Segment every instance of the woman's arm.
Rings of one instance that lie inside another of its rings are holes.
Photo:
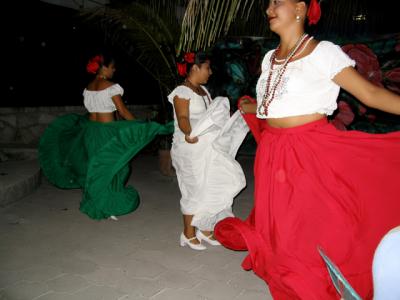
[[[128,109],[122,100],[122,99],[121,95],[116,95],[112,97],[112,99],[116,107],[119,114],[126,120],[134,120],[135,118],[131,112]]]
[[[189,109],[190,101],[185,99],[180,98],[176,95],[173,100],[175,112],[179,128],[185,135],[185,140],[189,143],[195,143],[198,141],[198,137],[190,138],[190,134],[192,130],[189,117]]]
[[[367,80],[361,75],[352,67],[348,67],[344,69],[333,78],[334,82],[353,95],[363,103],[368,106],[372,108],[378,109],[386,112],[400,115],[400,96],[384,88],[377,86],[373,84]]]

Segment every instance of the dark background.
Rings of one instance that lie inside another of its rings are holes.
[[[82,105],[82,91],[91,78],[84,70],[88,59],[105,47],[105,35],[100,29],[83,22],[77,11],[35,0],[13,0],[2,3],[1,28],[2,71],[0,107]],[[323,37],[336,42],[370,39],[385,33],[399,32],[398,11],[394,9],[394,2],[380,2],[369,0],[324,0],[320,3],[325,13],[316,29],[324,33]],[[117,61],[117,70],[114,81],[120,83],[125,90],[124,101],[130,104],[161,104],[161,96],[157,83],[135,63],[134,58],[127,55],[127,51],[114,46],[113,53]],[[253,34],[259,36],[269,36],[264,32],[267,27],[264,13],[266,4],[261,0],[256,6],[256,11],[263,13],[257,21],[258,27],[264,33]],[[241,26],[239,18],[232,27],[230,35],[241,35],[237,28],[245,28],[246,33],[251,29]],[[365,14],[369,17],[365,21],[353,22],[354,15]],[[133,0],[113,0],[113,2],[129,2]],[[217,71],[211,81],[216,80]]]
[[[86,63],[91,56],[105,48],[104,34],[100,31],[81,22],[77,11],[71,9],[49,4],[39,1],[15,1],[2,5],[2,46],[4,71],[2,78],[0,107],[82,105],[82,91],[91,78],[85,71]],[[158,85],[129,57],[121,50],[111,48],[117,62],[117,70],[113,80],[121,84],[125,91],[124,101],[130,104],[159,104],[160,96]]]

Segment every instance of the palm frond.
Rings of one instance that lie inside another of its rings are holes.
[[[134,57],[139,64],[162,86],[168,90],[172,89],[176,84],[175,51],[175,46],[179,28],[177,22],[175,26],[167,25],[158,12],[150,6],[139,3],[132,3],[121,9],[107,8],[85,11],[83,14],[87,19],[102,27],[108,38],[113,42],[118,44]]]
[[[217,1],[209,0],[190,0],[187,5],[184,17],[182,23],[180,40],[177,46],[177,53],[184,51],[192,51],[203,50],[210,46],[219,38],[227,34],[231,25],[237,16],[239,11],[242,11],[241,17],[245,18],[249,17],[252,8],[256,0],[221,0]]]

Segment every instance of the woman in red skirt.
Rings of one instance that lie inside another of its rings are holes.
[[[267,283],[274,299],[303,299],[312,300],[339,299],[317,248],[321,247],[337,266],[363,299],[371,299],[373,294],[371,268],[374,251],[381,239],[388,230],[400,224],[400,133],[372,134],[355,131],[340,131],[328,122],[326,116],[332,114],[337,107],[336,100],[341,87],[355,96],[362,102],[371,107],[395,114],[400,114],[400,96],[374,85],[364,78],[353,68],[355,64],[337,45],[327,41],[317,41],[304,32],[304,22],[307,17],[310,24],[318,22],[320,14],[318,1],[271,0],[267,10],[270,29],[280,36],[280,46],[266,54],[262,64],[262,73],[257,85],[257,104],[246,101],[241,101],[240,108],[258,143],[255,164],[255,201],[253,210],[245,221],[235,218],[227,218],[218,223],[215,229],[216,238],[226,247],[236,250],[248,250],[249,254],[243,262],[244,269],[251,269]]]

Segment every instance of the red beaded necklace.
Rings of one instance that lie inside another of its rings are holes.
[[[296,53],[301,47],[310,37],[308,34],[304,33],[299,39],[289,53],[280,67],[271,87],[273,69],[275,62],[276,57],[280,49],[279,45],[272,54],[270,59],[270,63],[269,72],[267,79],[266,88],[261,104],[258,108],[259,115],[263,115],[268,116],[268,108],[270,104],[274,99],[276,91],[281,82],[283,75],[285,72],[288,64],[295,55]]]

